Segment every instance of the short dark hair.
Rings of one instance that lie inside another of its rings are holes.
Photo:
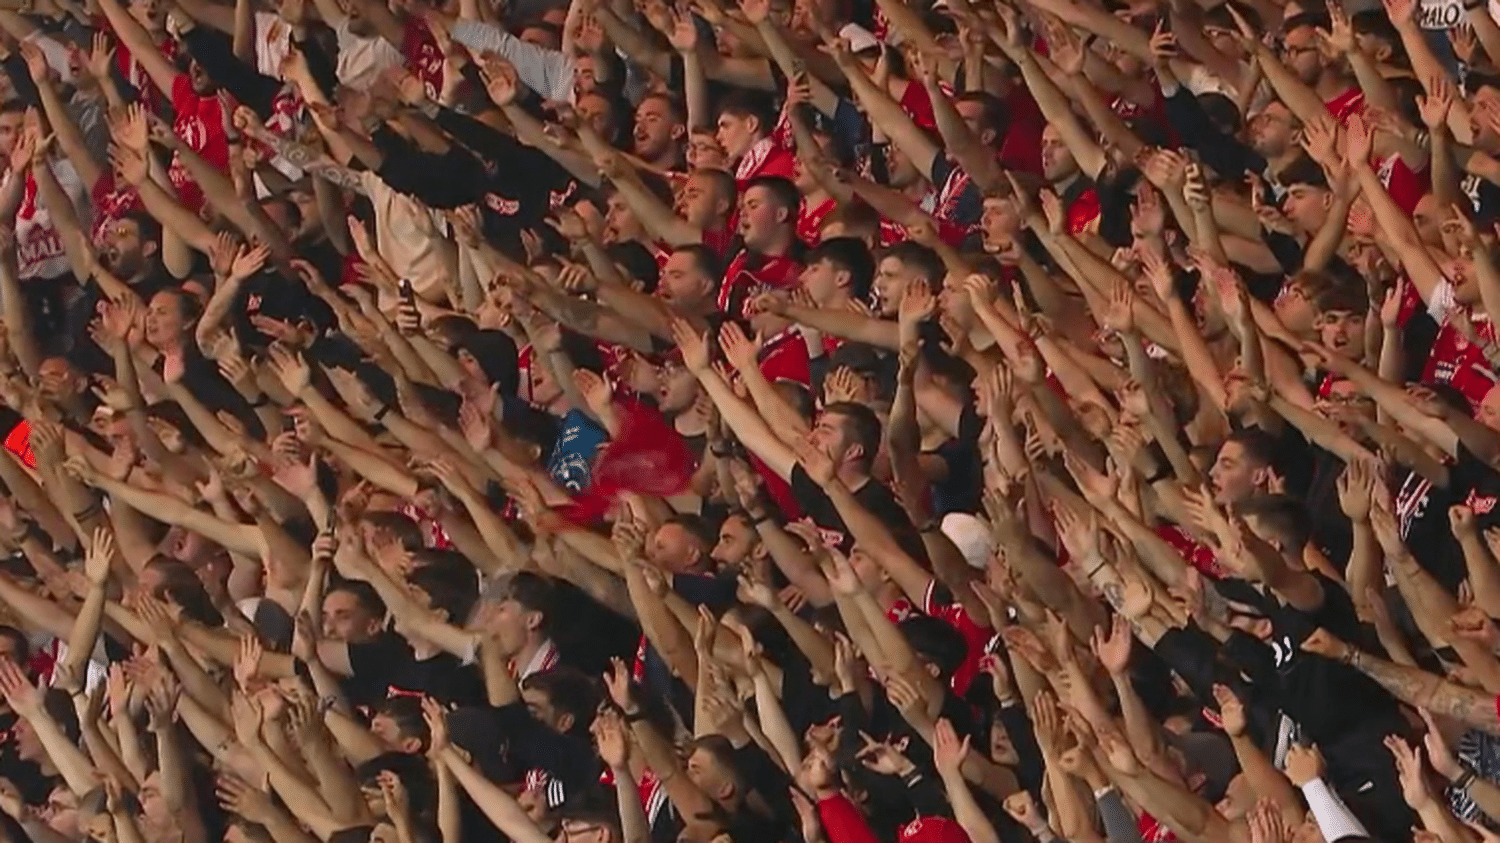
[[[824,412],[839,415],[845,420],[845,432],[862,450],[860,461],[863,467],[867,469],[872,465],[882,441],[882,426],[879,418],[871,408],[863,404],[852,402],[835,402],[825,406]]]
[[[825,260],[850,275],[850,293],[855,299],[862,300],[868,297],[875,270],[873,256],[864,242],[856,237],[843,236],[823,240],[808,253],[806,262],[808,266]]]
[[[728,114],[743,118],[755,118],[758,122],[760,132],[764,135],[769,135],[774,127],[774,112],[767,97],[760,93],[739,88],[733,88],[719,100],[718,114]]]
[[[132,209],[121,213],[117,217],[117,221],[130,221],[136,225],[139,233],[139,239],[143,242],[152,242],[160,245],[162,237],[162,228],[160,222],[154,217],[145,211]]]
[[[374,617],[382,619],[387,615],[388,609],[382,598],[370,583],[362,580],[341,579],[334,582],[329,586],[325,595],[340,592],[351,595],[359,606]]]
[[[474,577],[475,571],[473,563],[459,550],[447,548],[426,548],[412,553],[412,561],[416,567],[432,567],[451,575]]]
[[[716,538],[708,524],[704,519],[697,515],[689,513],[677,513],[663,521],[662,526],[673,525],[679,526],[700,542],[703,546],[705,553],[714,546]]]
[[[388,531],[394,535],[405,550],[415,552],[424,548],[426,541],[420,526],[416,520],[400,512],[388,511],[373,511],[363,514],[363,521],[373,528]]]
[[[1238,443],[1245,453],[1247,459],[1263,467],[1273,467],[1278,450],[1278,443],[1275,437],[1260,428],[1243,428],[1231,432],[1224,440],[1221,446],[1231,443]]]
[[[716,198],[721,198],[728,202],[732,210],[739,193],[738,183],[733,174],[721,168],[704,167],[694,170],[694,175],[701,175],[710,181],[716,193]],[[758,178],[750,182],[749,186],[753,186],[761,180]]]
[[[357,765],[354,771],[361,787],[378,787],[379,773],[387,771],[395,773],[408,792],[412,817],[425,816],[435,803],[436,791],[436,781],[426,757],[398,752],[388,751]]]
[[[1277,494],[1253,495],[1234,506],[1235,514],[1244,519],[1256,518],[1263,529],[1280,542],[1282,552],[1297,554],[1307,545],[1311,536],[1311,525],[1305,503],[1293,497]]]
[[[967,647],[961,635],[945,622],[925,615],[917,614],[901,622],[899,628],[902,635],[917,655],[938,668],[940,681],[946,682],[964,662]]]
[[[494,597],[499,600],[513,600],[527,611],[543,615],[542,632],[546,632],[555,612],[557,601],[557,588],[551,580],[544,576],[530,571],[517,571],[503,582],[503,586]]]
[[[914,241],[906,240],[891,245],[882,251],[881,258],[893,258],[925,278],[929,288],[936,294],[946,275],[946,267],[939,255],[932,249]]]
[[[447,314],[434,318],[429,324],[430,331],[444,334],[450,337],[454,342],[460,342],[476,333],[480,330],[477,324],[469,317],[458,314]]]
[[[766,175],[757,177],[749,181],[745,189],[746,193],[755,188],[764,188],[778,207],[787,211],[786,224],[795,224],[802,199],[799,191],[793,182],[783,177]]]
[[[1479,90],[1486,87],[1500,89],[1500,75],[1480,72],[1468,72],[1465,77],[1465,86],[1471,96],[1477,94]]]
[[[676,246],[674,253],[687,253],[693,257],[697,268],[704,276],[717,281],[722,279],[724,272],[722,261],[712,248],[698,243]]]
[[[521,683],[523,688],[537,691],[545,694],[554,709],[572,716],[572,724],[568,734],[586,736],[601,699],[599,685],[592,677],[571,666],[558,666],[526,676]]]
[[[155,594],[158,599],[167,600],[180,607],[185,617],[212,628],[222,626],[224,622],[223,616],[215,606],[202,581],[191,567],[179,560],[158,554],[146,563],[162,575],[162,581]]]
[[[402,738],[415,737],[421,742],[421,751],[426,752],[430,737],[420,699],[412,696],[394,696],[377,702],[372,708],[372,716],[384,716],[393,720]]]
[[[636,104],[637,108],[646,101],[654,99],[666,103],[673,120],[679,123],[685,123],[687,118],[686,108],[683,102],[676,97],[661,91],[646,93]]]
[[[1285,186],[1300,185],[1309,185],[1324,189],[1329,187],[1326,174],[1322,167],[1306,155],[1300,155],[1282,168],[1278,175],[1278,180]]]
[[[12,626],[6,625],[0,625],[0,636],[11,640],[14,653],[14,659],[16,663],[23,666],[29,661],[31,653],[30,642],[22,631]]]
[[[1004,102],[994,95],[984,91],[964,91],[955,96],[955,102],[969,102],[981,104],[982,108],[979,129],[993,131],[997,142],[1006,134],[1009,120],[1008,111]]]
[[[1368,312],[1370,304],[1368,290],[1362,285],[1337,284],[1321,291],[1311,302],[1314,311],[1320,315],[1335,312],[1344,312],[1363,315]]]
[[[448,622],[457,625],[465,624],[471,616],[479,597],[477,581],[471,574],[467,582],[436,566],[427,566],[415,569],[406,576],[407,584],[427,594],[431,610],[445,612]]]

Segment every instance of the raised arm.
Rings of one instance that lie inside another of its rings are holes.
[[[158,89],[169,99],[172,95],[175,81],[180,74],[170,60],[166,57],[147,31],[117,0],[100,0],[100,7],[111,27],[129,52],[132,58],[141,65]]]
[[[674,337],[682,350],[685,365],[696,376],[718,408],[724,421],[733,431],[742,444],[764,462],[768,468],[784,479],[790,479],[796,460],[793,450],[781,440],[754,408],[738,397],[710,365],[706,338],[681,319],[673,322]]]

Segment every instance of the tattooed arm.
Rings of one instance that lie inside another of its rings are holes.
[[[1492,734],[1500,735],[1500,716],[1495,695],[1456,684],[1419,668],[1396,664],[1358,650],[1320,630],[1303,644],[1303,649],[1331,658],[1347,662],[1373,679],[1399,700],[1415,707],[1425,709],[1436,715],[1447,717]]]

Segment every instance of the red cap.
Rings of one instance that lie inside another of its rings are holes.
[[[913,821],[903,828],[899,836],[900,843],[971,843],[969,836],[956,821],[942,817],[924,817]]]

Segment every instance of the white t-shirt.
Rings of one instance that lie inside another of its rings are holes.
[[[51,218],[51,212],[40,199],[35,182],[28,173],[22,201],[15,218],[15,231],[19,279],[25,279],[57,277],[69,272],[70,268],[60,236]],[[90,230],[88,192],[70,162],[59,159],[50,164],[52,172],[73,203],[84,231]],[[11,173],[6,179],[18,177]]]
[[[291,27],[277,15],[272,13],[258,12],[254,16],[256,66],[261,74],[277,79],[281,79],[280,66],[290,50]]]
[[[388,263],[399,278],[410,281],[416,294],[425,297],[439,288],[449,270],[442,250],[446,224],[442,217],[417,199],[395,191],[374,173],[366,171],[361,175],[375,213],[376,231],[375,244],[382,258]]]
[[[379,36],[364,37],[352,34],[346,20],[335,29],[339,50],[337,76],[341,83],[360,90],[367,90],[383,72],[392,67],[404,64],[404,57],[395,47]]]
[[[36,31],[27,36],[25,40],[39,47],[49,66],[59,77],[64,84],[71,84],[74,80],[73,70],[70,62],[69,47],[52,36]]]

